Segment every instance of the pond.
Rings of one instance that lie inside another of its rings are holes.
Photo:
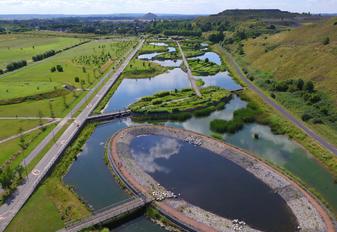
[[[148,44],[151,44],[149,45],[160,46],[170,46],[166,43],[162,42],[152,42]]]
[[[162,54],[163,53],[153,52],[155,53],[151,53],[143,54],[139,55],[137,58],[141,60],[151,60],[158,55]]]
[[[251,227],[265,231],[295,231],[297,226],[296,219],[282,197],[276,193],[253,175],[234,163],[208,150],[183,141],[168,137],[155,135],[143,135],[135,138],[131,141],[130,148],[133,157],[142,168],[146,172],[167,189],[177,194],[181,194],[181,198],[194,205],[223,217],[231,219],[237,219],[245,221]]]
[[[188,59],[193,60],[198,59],[202,60],[206,60],[208,58],[210,62],[216,63],[217,65],[221,65],[222,63],[220,56],[216,53],[214,52],[206,52],[206,53],[200,56],[198,56],[190,58]]]
[[[205,83],[203,87],[214,86],[222,87],[223,88],[232,91],[242,90],[242,86],[237,83],[229,74],[228,72],[220,72],[215,75],[211,76],[196,76],[197,80],[199,78],[201,78]]]
[[[182,60],[155,60],[151,61],[165,67],[180,67],[182,63]]]
[[[167,72],[159,75],[152,78],[142,79],[124,79],[108,103],[106,108],[103,112],[111,112],[128,107],[129,104],[133,103],[143,96],[148,96],[152,95],[157,92],[162,91],[166,91],[170,90],[188,88],[190,84],[186,74],[182,70],[177,68],[177,69],[170,70]]]

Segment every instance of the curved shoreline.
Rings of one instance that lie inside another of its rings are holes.
[[[193,132],[175,128],[163,126],[134,126],[125,129],[114,135],[111,141],[111,157],[122,174],[133,187],[144,194],[148,198],[153,200],[152,191],[167,191],[155,181],[138,166],[131,156],[129,145],[133,138],[139,135],[149,134],[153,134],[165,136],[183,140],[190,136],[196,137],[202,141],[201,146],[235,163],[258,178],[281,196],[285,201],[297,219],[298,223],[303,231],[326,231],[331,232],[336,231],[328,214],[314,198],[297,184],[265,163],[245,151],[241,149],[206,136]],[[223,218],[191,205],[183,200],[166,199],[159,202],[155,201],[155,205],[171,216],[199,231],[232,231],[233,225],[231,220]],[[245,231],[257,231],[255,230],[245,226]]]

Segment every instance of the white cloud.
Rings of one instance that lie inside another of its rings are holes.
[[[0,0],[0,14],[28,13],[37,14],[99,14],[122,13],[144,13],[148,12],[163,13],[198,14],[207,14],[220,12],[226,9],[241,8],[279,8],[285,10],[300,12],[337,12],[337,0],[285,0],[281,1],[277,0],[243,0],[239,1],[227,0],[147,0]]]
[[[179,153],[181,146],[177,140],[168,138],[164,138],[166,139],[162,139],[152,147],[151,147],[147,153],[131,150],[131,152],[132,156],[143,169],[144,171],[148,172],[153,173],[157,171],[164,172],[170,172],[167,169],[159,165],[155,162],[155,160],[160,159],[164,159],[168,160],[171,156]]]

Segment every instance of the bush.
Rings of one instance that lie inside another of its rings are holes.
[[[0,74],[1,76],[4,72],[1,68],[0,70]]]
[[[330,39],[331,38],[327,37],[323,39],[322,44],[324,45],[328,45],[330,43]]]
[[[79,77],[75,77],[74,80],[77,84],[78,83],[80,82],[80,78]]]
[[[55,66],[50,69],[51,72],[55,72],[56,71],[56,67]]]
[[[32,57],[32,60],[35,62],[42,60],[55,55],[57,53],[53,50],[52,50],[45,52],[46,53],[36,55]]]
[[[307,113],[304,113],[301,118],[302,118],[302,120],[306,122],[307,121],[308,121],[313,118],[311,114]]]
[[[59,72],[63,72],[64,71],[62,66],[60,65],[56,65],[56,70]]]
[[[9,71],[13,71],[20,68],[25,66],[27,65],[27,61],[23,60],[20,60],[22,61],[13,62],[7,65],[6,69]]]

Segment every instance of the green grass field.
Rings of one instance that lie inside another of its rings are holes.
[[[61,53],[39,63],[30,65],[17,71],[4,76],[0,80],[0,117],[8,117],[25,116],[38,117],[40,113],[44,117],[63,117],[83,98],[90,88],[94,86],[106,71],[111,67],[117,66],[125,54],[136,44],[136,40],[128,41],[97,40],[80,46]],[[26,135],[25,138],[28,142],[28,146],[26,150],[22,152],[19,145],[19,138],[7,142],[0,145],[1,152],[0,161],[0,165],[5,164],[18,165],[21,161],[50,131],[54,125],[49,127],[44,133],[38,130]],[[37,126],[39,120],[8,120],[6,125],[0,120],[1,129],[0,138],[4,138],[17,133],[21,126],[25,130]],[[51,73],[51,68],[60,65],[63,67],[63,72],[56,71]],[[24,100],[13,105],[13,101],[5,101],[19,98]],[[74,77],[78,77],[81,83],[76,81]],[[70,87],[67,91],[64,86]],[[101,70],[103,66],[105,70]]]
[[[32,61],[32,56],[43,53],[49,50],[55,50],[55,51],[70,47],[84,41],[83,39],[67,37],[62,37],[39,35],[15,34],[11,34],[7,35],[0,35],[0,68],[4,69],[7,64],[13,62],[20,60]]]
[[[0,129],[1,127],[0,134],[0,140],[4,139],[8,137],[19,133],[19,129],[22,128],[23,131],[25,131],[33,128],[39,126],[40,121],[38,119],[36,120],[24,120],[19,119],[17,120],[0,120]],[[41,119],[42,123],[47,123],[47,120],[42,120]]]
[[[168,49],[168,47],[164,46],[159,46],[153,45],[146,43],[142,48],[139,53],[141,54],[145,54],[157,52],[166,52]]]

